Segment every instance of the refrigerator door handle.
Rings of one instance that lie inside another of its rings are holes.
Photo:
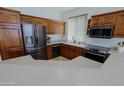
[[[38,37],[37,26],[35,24],[35,32],[34,30],[35,34],[35,39],[37,45],[38,43]]]
[[[36,31],[37,37],[37,41],[39,41],[38,29],[38,26],[36,26]]]

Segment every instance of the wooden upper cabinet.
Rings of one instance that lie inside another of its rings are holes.
[[[124,38],[124,12],[120,12],[122,13],[118,13],[117,16],[117,23],[115,33],[114,35],[115,37]]]
[[[108,15],[104,15],[103,18],[103,25],[115,25],[116,23],[116,17],[117,19],[116,14],[106,14]]]
[[[53,29],[52,33],[57,34],[59,34],[59,23],[58,22],[54,22],[52,23],[53,25],[52,29],[53,27],[52,31]]]
[[[49,25],[49,21],[41,18],[30,16],[21,14],[21,21],[27,23],[36,24],[40,24],[45,26],[46,28],[46,33],[49,33],[49,28],[50,30]]]
[[[21,21],[23,22],[36,24],[40,24],[45,26],[46,28],[46,33],[49,34],[64,34],[65,32],[65,23],[64,22],[56,21],[48,19],[37,17],[27,15],[21,14]]]
[[[111,13],[113,14],[107,14],[95,16],[92,17],[91,22],[91,26],[100,26],[111,25],[115,25],[116,23],[116,17],[117,19],[116,13]]]
[[[61,34],[65,34],[65,22],[63,22],[59,24],[59,33]]]
[[[101,26],[103,23],[102,17],[100,16],[94,16],[96,17],[92,17],[91,24],[91,26]]]
[[[21,22],[32,23],[33,23],[33,18],[30,16],[25,15],[21,14]]]
[[[50,22],[50,33],[48,34],[64,34],[65,32],[65,23],[63,22],[54,21]]]
[[[48,34],[56,34],[55,31],[56,33],[55,29],[55,25],[56,25],[52,20],[50,23],[50,30]]]
[[[20,23],[20,12],[14,11],[8,9],[0,8],[0,22],[9,23],[16,24]]]
[[[33,18],[33,22],[36,24],[40,24],[45,26],[46,28],[46,33],[48,34],[50,31],[49,21],[41,18]]]
[[[98,15],[92,16],[91,23],[91,27],[94,26],[105,26],[109,25],[110,27],[110,25],[114,27],[113,36],[114,37],[120,38],[124,38],[124,10],[120,10],[122,11],[119,11],[108,13]]]
[[[46,28],[46,33],[48,34],[50,31],[50,23],[49,22],[44,20],[43,22],[42,20],[42,26],[43,24]]]

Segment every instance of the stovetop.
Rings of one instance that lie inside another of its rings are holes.
[[[94,45],[90,45],[86,47],[86,51],[87,50],[98,53],[102,53],[107,54],[110,49],[110,48],[99,46]]]

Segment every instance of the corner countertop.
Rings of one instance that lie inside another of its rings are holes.
[[[3,61],[4,62],[0,64],[0,85],[124,85],[124,54],[121,54],[116,51],[111,51],[111,54],[104,64],[99,63],[95,61],[88,59],[84,57],[80,56],[74,59],[69,61],[65,61],[39,60],[35,60],[30,56],[25,56]]]
[[[74,46],[84,48],[87,46],[88,46],[88,44],[82,43],[81,44],[69,42],[61,41],[52,41],[54,42],[47,43],[47,45],[60,44],[65,44]]]

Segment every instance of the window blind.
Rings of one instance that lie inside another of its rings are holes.
[[[84,14],[84,15],[73,17],[68,19],[68,41],[75,41],[73,40],[78,41],[83,41],[84,40],[84,36],[86,32],[86,28],[87,18],[87,14]]]

